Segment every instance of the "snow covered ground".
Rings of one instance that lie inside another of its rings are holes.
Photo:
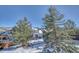
[[[27,42],[30,43],[35,43],[38,42],[36,43],[40,42],[44,42],[44,40],[42,39],[38,39],[36,40],[31,40]]]
[[[42,52],[42,49],[31,48],[27,48],[25,49],[22,47],[19,48],[11,50],[5,50],[5,49],[1,51],[0,52],[1,53],[35,53]]]
[[[22,48],[24,47],[15,48],[19,46],[21,45],[19,45],[14,46],[7,48],[6,48],[0,51],[0,53],[35,53],[42,52],[44,46],[44,42],[43,39],[39,39],[37,40],[33,40],[29,41],[30,46],[27,48]]]
[[[45,53],[45,51],[49,52],[49,54],[51,50],[52,51],[54,50],[50,47],[48,47],[47,50],[46,48],[44,52],[44,49],[45,45],[43,39],[39,39],[37,40],[30,40],[29,43],[29,47],[27,48],[19,47],[22,45],[18,45],[12,46],[8,48],[6,48],[2,50],[0,50],[0,53],[39,53],[40,52]],[[78,45],[75,46],[79,48],[79,42]],[[48,51],[48,50],[49,50],[50,51]]]

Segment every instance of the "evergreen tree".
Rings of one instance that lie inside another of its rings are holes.
[[[64,25],[66,32],[70,33],[68,34],[71,35],[75,35],[76,33],[76,26],[74,22],[75,21],[73,21],[69,19],[70,20],[67,20],[64,24]]]
[[[65,28],[60,26],[65,24],[63,23],[66,21],[63,20],[64,16],[63,14],[59,13],[56,9],[56,8],[51,6],[49,9],[49,14],[46,15],[44,19],[43,17],[44,25],[44,29],[43,34],[45,35],[43,35],[45,43],[46,43],[46,46],[50,46],[54,49],[53,50],[52,52],[78,52],[76,47],[73,45],[71,41],[72,39],[69,34],[69,33],[65,31],[66,30],[62,28]],[[72,23],[72,21],[70,26],[71,28],[72,26],[71,27]],[[47,47],[44,48],[46,49]],[[70,22],[70,21],[69,20],[69,22]]]
[[[26,17],[23,18],[25,19],[20,20],[17,22],[15,27],[13,28],[12,33],[14,38],[16,38],[15,42],[18,43],[22,43],[22,45],[27,45],[27,42],[30,38],[32,33],[32,29],[31,26]]]

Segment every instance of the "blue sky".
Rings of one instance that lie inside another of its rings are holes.
[[[8,27],[6,26],[11,27],[12,27],[16,25],[16,22],[26,16],[29,21],[31,22],[33,27],[41,27],[42,23],[42,19],[44,16],[44,15],[48,13],[48,10],[49,6],[45,5],[41,5],[33,6],[35,5],[31,6],[33,5],[28,6],[30,5],[22,6],[15,6],[17,5],[13,6],[9,6],[5,5],[7,6],[3,5],[5,6],[0,6],[0,26],[3,26]],[[77,25],[78,28],[79,26],[79,6],[66,6],[62,5],[60,6],[57,5],[56,7],[59,12],[63,14],[64,14],[65,18],[63,19],[72,19]]]

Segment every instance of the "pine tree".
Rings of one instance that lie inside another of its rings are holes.
[[[43,18],[44,24],[44,32],[43,30],[44,35],[42,36],[44,36],[44,40],[46,44],[46,46],[49,46],[50,45],[53,49],[52,53],[53,52],[78,52],[76,47],[73,45],[71,41],[72,39],[68,32],[64,31],[66,30],[62,28],[65,28],[60,26],[64,25],[65,21],[63,20],[64,16],[64,15],[58,12],[56,8],[51,6],[49,9],[49,14],[45,15],[45,18]],[[69,40],[70,40],[70,41],[69,42]],[[46,48],[46,47],[45,46],[45,48]]]
[[[68,34],[71,35],[75,35],[76,33],[76,24],[73,22],[75,21],[73,21],[69,19],[70,20],[67,20],[64,24],[64,25],[66,32],[70,33]]]
[[[16,38],[15,42],[18,43],[22,43],[22,45],[27,45],[27,41],[30,39],[32,32],[32,28],[26,17],[25,17],[21,20],[20,20],[17,22],[15,27],[13,28],[12,33],[14,38]]]

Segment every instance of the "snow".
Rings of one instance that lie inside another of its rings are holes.
[[[26,48],[26,49],[22,47],[19,48],[12,50],[7,51],[9,50],[4,50],[0,51],[0,53],[33,53],[42,52],[42,49],[29,48]]]
[[[40,34],[44,34],[43,33],[40,29],[39,32]]]
[[[32,43],[39,42],[44,42],[44,40],[42,39],[38,39],[36,40],[32,40],[28,41],[28,43]]]
[[[21,47],[20,43],[19,45],[12,46],[8,48],[6,48],[0,51],[0,53],[35,53],[42,52],[44,47],[44,43],[43,39],[39,39],[37,40],[33,40],[29,41],[30,46],[27,48],[26,48]],[[31,45],[31,43],[32,43],[32,44]]]

